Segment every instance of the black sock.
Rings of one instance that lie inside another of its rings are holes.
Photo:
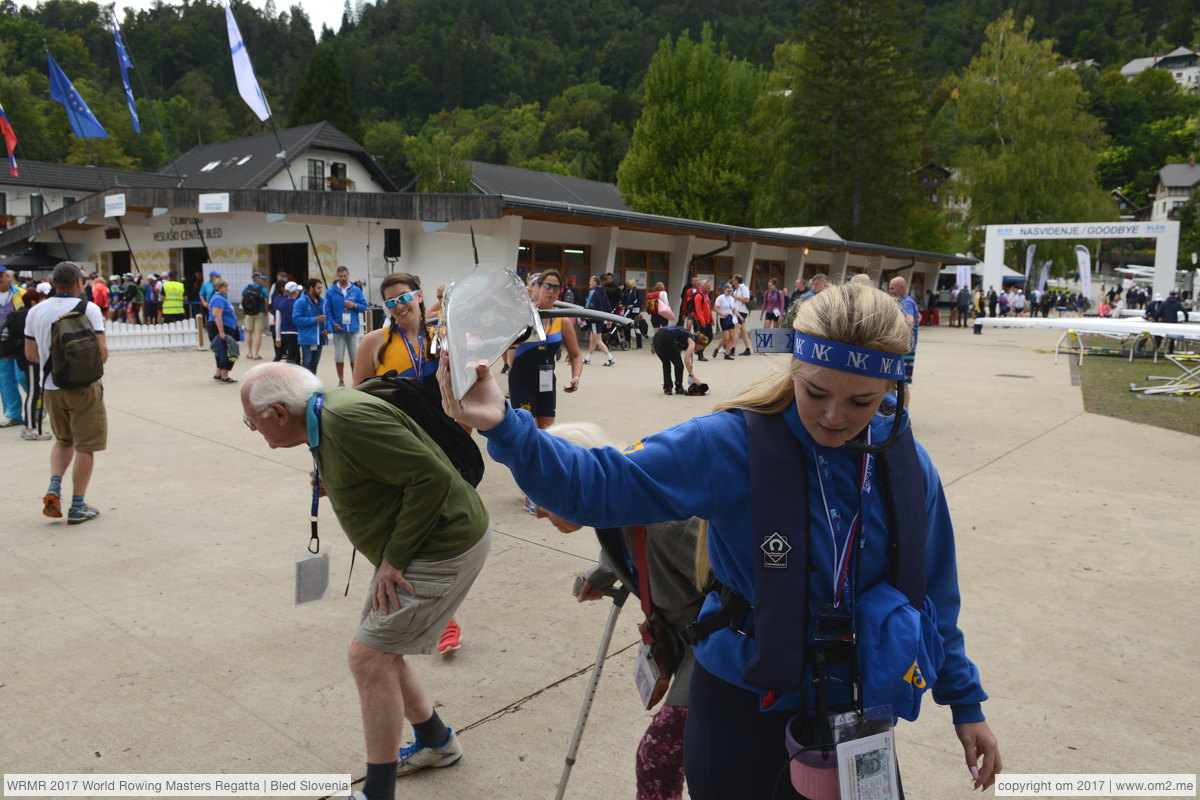
[[[363,791],[369,800],[394,800],[397,762],[378,764],[367,763],[367,771],[364,782]]]
[[[412,724],[417,739],[427,747],[439,748],[446,744],[450,736],[450,732],[447,726],[441,720],[435,710],[431,717],[424,722]]]

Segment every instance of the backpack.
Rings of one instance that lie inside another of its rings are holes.
[[[399,409],[416,423],[439,447],[462,477],[473,487],[478,487],[484,472],[484,463],[479,449],[468,433],[442,410],[440,393],[427,382],[416,378],[400,376],[393,370],[383,375],[369,378],[354,388],[387,401]]]
[[[261,286],[253,284],[246,288],[242,295],[241,304],[243,311],[246,315],[256,315],[262,313],[264,309],[264,304]]]
[[[23,325],[26,314],[20,313],[23,309],[18,309],[9,313],[0,329],[0,359],[15,359],[24,348],[24,336]]]
[[[103,365],[97,335],[86,315],[87,301],[81,300],[72,310],[62,315],[52,323],[50,335],[49,366],[54,383],[60,389],[69,389],[88,386],[103,376]]]

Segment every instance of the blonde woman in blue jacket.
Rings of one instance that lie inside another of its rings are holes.
[[[479,380],[459,405],[445,400],[446,411],[488,438],[490,456],[509,467],[519,485],[537,505],[583,526],[608,527],[697,517],[709,520],[709,554],[717,584],[707,596],[699,617],[684,752],[689,791],[696,800],[800,798],[791,786],[776,787],[790,760],[784,737],[795,733],[794,722],[830,726],[817,712],[849,703],[893,705],[893,715],[915,720],[923,690],[930,687],[934,701],[949,707],[975,788],[987,789],[1002,768],[998,744],[983,716],[984,690],[957,623],[960,604],[952,526],[940,479],[926,452],[912,438],[905,415],[887,418],[876,413],[884,394],[903,376],[903,354],[909,350],[909,329],[895,301],[874,287],[856,284],[829,287],[801,307],[796,319],[794,357],[781,369],[760,379],[711,415],[696,418],[639,441],[625,450],[579,448],[539,431],[529,414],[509,408],[485,365],[478,366]],[[880,610],[919,615],[920,658],[889,659]],[[790,481],[789,490],[764,501],[754,489],[753,471],[774,462],[771,479]],[[701,480],[679,464],[714,464]],[[562,492],[562,486],[589,486],[588,492]]]

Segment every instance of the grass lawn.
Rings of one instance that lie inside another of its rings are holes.
[[[1161,357],[1156,365],[1150,358],[1137,358],[1131,364],[1125,356],[1084,355],[1079,372],[1085,409],[1089,412],[1143,423],[1200,437],[1200,396],[1152,395],[1128,391],[1131,384],[1141,385],[1160,383],[1146,380],[1148,375],[1174,375],[1179,369]],[[1088,346],[1112,347],[1112,340],[1084,338]]]

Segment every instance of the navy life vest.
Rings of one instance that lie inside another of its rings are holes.
[[[753,541],[766,544],[769,539],[783,537],[788,550],[786,560],[769,567],[765,548],[763,557],[756,559],[754,578],[756,602],[754,606],[730,587],[719,586],[723,609],[691,626],[692,639],[701,638],[726,625],[744,632],[746,611],[754,610],[753,631],[756,647],[742,678],[775,697],[799,687],[805,675],[810,607],[808,594],[809,556],[808,472],[805,463],[810,457],[788,427],[782,415],[744,412],[749,438]],[[926,491],[923,469],[909,428],[878,458],[876,484],[882,487],[889,533],[888,554],[888,583],[897,588],[915,609],[923,609],[925,598],[925,545],[927,536]],[[796,492],[796,474],[801,478],[801,491]]]

